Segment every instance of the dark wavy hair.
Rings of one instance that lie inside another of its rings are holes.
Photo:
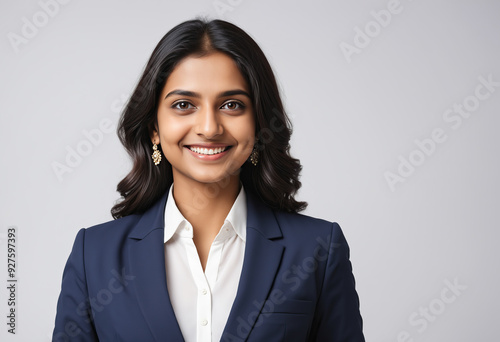
[[[173,181],[171,164],[165,158],[157,167],[151,159],[152,147],[150,133],[156,122],[160,94],[168,77],[179,62],[189,56],[201,57],[212,52],[222,52],[234,60],[250,88],[256,124],[256,144],[259,154],[259,161],[256,167],[247,162],[242,167],[239,177],[246,190],[255,194],[267,205],[273,208],[290,212],[297,212],[305,209],[308,203],[296,201],[294,197],[301,185],[299,174],[302,168],[299,160],[291,157],[289,152],[290,148],[291,124],[284,110],[275,77],[269,63],[261,49],[253,39],[241,29],[233,24],[222,20],[212,20],[196,19],[183,22],[172,29],[161,39],[152,54],[136,87],[122,113],[117,130],[119,138],[133,160],[132,171],[116,186],[123,199],[113,206],[111,213],[115,219],[132,214],[144,212],[166,192]]]

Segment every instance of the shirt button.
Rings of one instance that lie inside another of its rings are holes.
[[[208,322],[207,320],[203,320],[202,322],[201,320],[201,325],[204,326],[205,326],[209,323]]]
[[[204,289],[200,292],[204,295],[206,295],[207,294],[207,290],[205,289]]]

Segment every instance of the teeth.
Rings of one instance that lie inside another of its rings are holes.
[[[191,151],[195,152],[199,154],[203,154],[208,155],[218,154],[226,150],[227,147],[210,148],[210,149],[205,148],[193,147],[189,147]]]

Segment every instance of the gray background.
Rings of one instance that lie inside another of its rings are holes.
[[[499,156],[500,86],[494,85],[489,93],[482,88],[482,101],[474,96],[480,77],[500,82],[500,3],[496,1],[459,1],[401,0],[389,23],[377,24],[374,17],[394,1],[266,1],[262,0],[136,1],[67,1],[49,16],[38,1],[1,1],[1,6],[0,152],[2,157],[0,211],[0,316],[7,316],[6,231],[12,224],[18,228],[18,323],[16,337],[6,333],[5,317],[0,320],[1,341],[50,341],[63,268],[78,229],[112,219],[109,210],[118,196],[114,187],[128,172],[130,163],[114,132],[123,100],[130,94],[155,44],[174,25],[198,15],[223,18],[236,23],[254,37],[268,57],[276,73],[294,128],[291,151],[304,164],[300,199],[310,202],[306,214],[340,222],[350,246],[367,341],[394,342],[408,334],[415,341],[495,341],[500,317],[498,259]],[[65,164],[68,148],[87,147],[87,155],[58,178],[53,169],[54,163]],[[443,113],[465,102],[471,113],[457,128],[443,118]],[[427,155],[420,151],[414,140],[426,141],[437,128],[446,137]],[[385,174],[397,174],[401,158],[419,164],[391,187]],[[103,120],[112,123],[113,130],[91,145],[84,133],[98,129]],[[13,33],[21,37],[25,19],[40,26],[26,41],[16,46],[11,41]],[[346,58],[340,46],[354,45],[358,30],[371,33],[356,52]],[[446,288],[453,282],[461,284],[453,298]],[[219,3],[227,4],[223,14],[214,7]],[[427,308],[428,317],[419,313]],[[447,303],[440,298],[446,292]]]

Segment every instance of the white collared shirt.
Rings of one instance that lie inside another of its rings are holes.
[[[180,213],[173,197],[171,185],[169,192],[165,210],[165,221],[164,238],[167,285],[172,306],[181,331],[186,342],[203,342],[220,341],[229,314],[236,295],[243,263],[246,237],[246,225],[247,213],[246,198],[243,185],[219,232],[212,243],[204,272],[193,239],[193,227]]]

